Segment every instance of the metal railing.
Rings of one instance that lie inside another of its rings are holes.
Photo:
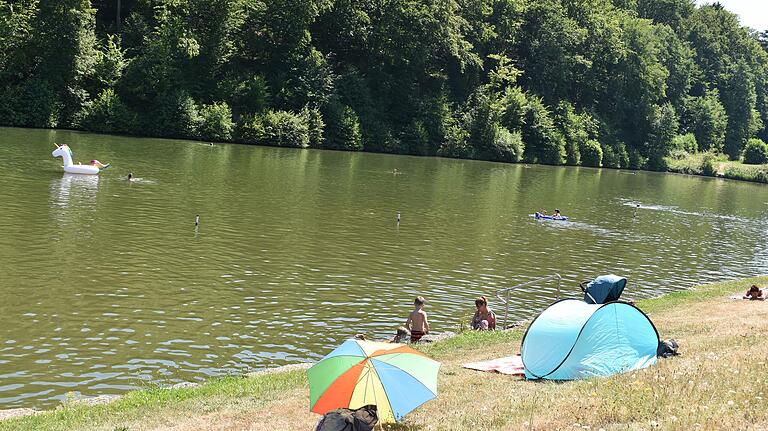
[[[511,287],[498,290],[495,295],[505,306],[504,320],[502,325],[502,329],[506,329],[509,312],[509,293],[514,290],[520,288],[550,282],[548,281],[557,280],[557,285],[556,300],[559,300],[562,277],[556,273],[555,274],[516,285]]]

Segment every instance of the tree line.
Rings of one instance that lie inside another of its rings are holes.
[[[698,152],[726,153],[731,159],[768,160],[768,33],[741,27],[737,17],[716,3],[697,7],[692,0],[99,0],[0,0],[0,124],[8,126],[73,128],[91,131],[286,146],[398,153],[517,162],[634,168],[665,169],[665,159]]]

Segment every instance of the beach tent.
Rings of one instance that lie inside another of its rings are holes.
[[[627,279],[616,275],[604,275],[596,278],[592,281],[588,283],[582,283],[581,287],[584,292],[584,301],[591,304],[602,304],[610,302],[618,301],[627,283]]]
[[[647,367],[655,363],[659,338],[656,328],[644,313],[632,305],[622,302],[614,302],[606,304],[590,304],[574,299],[566,299],[554,303],[539,315],[530,325],[524,336],[521,349],[521,355],[526,377],[530,379],[568,380],[602,377]]]

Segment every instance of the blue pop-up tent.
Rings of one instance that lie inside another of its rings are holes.
[[[540,314],[530,325],[524,336],[521,349],[522,360],[527,379],[570,380],[606,376],[647,367],[655,363],[659,337],[656,328],[644,313],[632,305],[622,302],[614,302],[606,304],[588,304],[580,300],[568,299],[556,302]]]

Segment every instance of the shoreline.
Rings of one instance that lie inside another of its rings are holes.
[[[654,385],[664,391],[666,386],[659,386],[659,373],[693,373],[690,382],[713,385],[711,373],[719,373],[720,369],[696,366],[697,356],[725,358],[730,345],[745,342],[740,336],[724,339],[706,334],[714,327],[711,323],[698,324],[701,319],[721,319],[723,325],[733,326],[749,316],[735,316],[733,310],[768,314],[768,303],[730,300],[730,296],[749,284],[768,285],[768,275],[705,285],[638,301],[637,305],[654,320],[663,339],[674,338],[680,341],[682,356],[664,360],[649,369],[592,381],[534,384],[504,376],[470,371],[460,368],[461,363],[503,356],[502,352],[518,349],[525,328],[488,332],[467,331],[441,341],[416,345],[417,349],[443,362],[445,366],[440,375],[439,397],[407,416],[404,424],[392,430],[422,429],[420,423],[428,423],[440,410],[457,409],[439,420],[446,425],[435,429],[465,429],[450,424],[463,423],[476,409],[463,398],[467,390],[483,390],[475,385],[485,377],[493,386],[486,402],[498,402],[495,384],[506,390],[528,391],[536,398],[541,390],[555,399],[598,386],[610,391],[611,398],[633,397],[635,392],[625,393],[629,381],[636,385]],[[54,410],[37,412],[33,415],[0,420],[0,430],[39,430],[102,429],[106,430],[205,429],[276,429],[281,424],[286,429],[306,429],[306,425],[320,417],[307,411],[307,387],[305,370],[311,363],[272,368],[247,375],[218,378],[199,385],[165,389],[155,388],[129,392],[118,399],[101,404],[66,403]],[[543,407],[510,394],[515,400],[511,411],[504,410],[504,422],[493,421],[502,429],[516,429],[519,411]],[[750,364],[730,359],[725,359],[724,365],[751,369]],[[755,382],[765,385],[765,392],[768,399],[768,380],[764,379]],[[765,413],[756,423],[768,423],[768,412]],[[287,417],[280,417],[285,408],[293,413]],[[721,312],[700,311],[717,306]],[[695,350],[698,344],[705,345],[699,352]],[[640,400],[655,403],[654,398]],[[681,313],[681,305],[688,309]],[[764,346],[768,352],[768,338]],[[254,426],[245,427],[246,421]]]
[[[745,165],[737,161],[718,162],[714,172],[710,174],[703,173],[699,165],[693,168],[689,166],[675,167],[675,163],[694,161],[701,157],[703,153],[692,154],[680,161],[675,161],[669,158],[666,170],[634,169],[630,168],[598,167],[565,164],[557,165],[523,162],[509,162],[471,158],[459,158],[436,155],[422,155],[406,153],[395,153],[363,150],[355,151],[339,149],[319,148],[303,148],[254,144],[234,141],[215,142],[216,145],[239,145],[266,148],[275,148],[297,150],[312,150],[354,153],[381,154],[396,156],[445,159],[450,160],[467,160],[502,164],[507,165],[524,165],[594,169],[595,170],[604,169],[632,173],[636,172],[684,175],[707,178],[730,180],[761,184],[768,184],[768,165]],[[210,141],[181,138],[158,137],[145,135],[138,135],[107,133],[101,133],[77,129],[20,127],[21,126],[0,126],[0,128],[27,130],[61,131],[68,132],[136,139],[150,139],[184,141],[192,143],[210,143]],[[744,170],[749,171],[745,175]]]

